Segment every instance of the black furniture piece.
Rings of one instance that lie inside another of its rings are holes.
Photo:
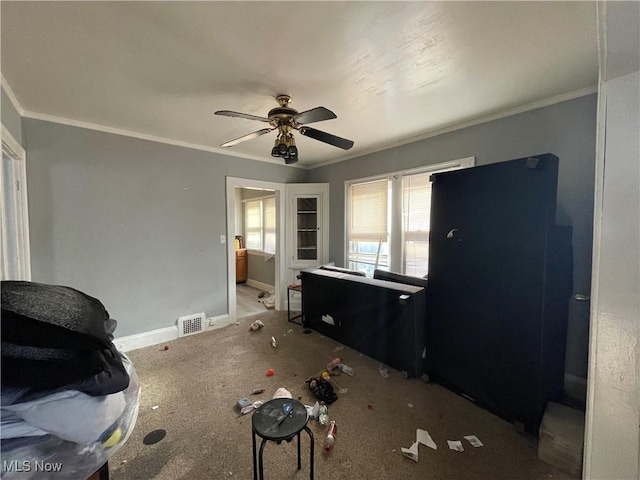
[[[424,288],[412,285],[370,278],[322,269],[309,269],[301,271],[301,278],[304,290],[303,306],[305,314],[305,326],[314,330],[377,360],[405,373],[411,377],[419,377],[422,372],[422,355],[424,348],[424,329],[426,310],[426,293]]]
[[[307,425],[308,419],[308,413],[305,406],[301,402],[288,398],[277,398],[266,402],[255,411],[252,416],[253,471],[255,480],[264,480],[263,457],[264,446],[267,441],[274,441],[279,444],[283,441],[289,442],[297,435],[297,447],[298,469],[301,469],[301,456],[300,433],[304,429],[310,437],[310,479],[313,480],[314,474],[314,437]],[[256,452],[257,448],[256,436],[262,437],[258,456]],[[290,405],[290,411],[285,407]]]
[[[426,368],[429,378],[473,400],[485,408],[536,433],[548,400],[560,400],[563,390],[568,304],[572,288],[571,228],[555,226],[558,158],[550,153],[536,156],[433,175],[427,327],[426,332]]]

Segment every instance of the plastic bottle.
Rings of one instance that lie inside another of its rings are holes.
[[[327,435],[324,442],[324,447],[325,451],[330,452],[332,451],[335,444],[337,433],[337,425],[334,419],[333,421],[330,422],[327,432]]]
[[[321,425],[326,425],[329,423],[328,408],[324,403],[322,404],[321,404],[319,408],[318,421],[319,421]]]
[[[349,366],[344,364],[345,363],[340,363],[338,366],[338,367],[341,372],[351,376],[355,375],[353,374],[355,373],[353,368]]]
[[[338,368],[340,363],[342,363],[342,361],[340,357],[337,357],[327,364],[327,370],[330,371],[335,369]]]

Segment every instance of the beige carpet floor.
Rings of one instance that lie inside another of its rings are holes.
[[[267,311],[224,328],[179,339],[168,344],[149,347],[128,353],[141,380],[142,390],[137,424],[129,439],[111,459],[109,465],[112,479],[213,480],[252,479],[251,414],[241,416],[235,407],[238,398],[269,400],[278,387],[284,387],[305,404],[312,405],[316,400],[305,384],[307,378],[321,371],[329,360],[340,355],[355,371],[355,375],[333,377],[340,388],[349,390],[329,406],[329,416],[338,423],[337,443],[333,452],[325,454],[321,449],[326,429],[316,422],[309,421],[316,439],[315,478],[324,480],[365,479],[409,480],[414,479],[545,479],[568,480],[572,477],[537,459],[535,437],[519,433],[507,422],[436,384],[428,384],[418,379],[405,379],[400,372],[391,368],[387,379],[380,375],[378,362],[315,332],[304,335],[300,326],[287,322],[285,312]],[[296,470],[296,443],[267,443],[264,454],[266,479],[309,479],[309,439],[302,434],[302,470]],[[438,446],[436,451],[420,444],[418,462],[405,458],[400,447],[410,447],[416,436],[416,428],[426,429]],[[166,429],[166,438],[152,445],[143,444],[144,436],[157,429]],[[463,440],[464,452],[449,450],[446,440]],[[466,435],[475,435],[485,444],[475,449],[462,437]],[[259,317],[266,327],[254,332],[248,332],[249,324]],[[267,389],[262,395],[251,395],[252,390],[261,387]],[[268,368],[276,370],[274,377],[265,376]],[[277,348],[271,346],[271,336],[277,339]]]

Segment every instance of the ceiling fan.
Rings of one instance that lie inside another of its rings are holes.
[[[278,134],[271,152],[271,156],[284,158],[286,164],[292,164],[298,162],[298,151],[292,131],[297,130],[304,136],[347,150],[354,145],[353,141],[343,138],[306,126],[306,124],[337,118],[333,112],[324,107],[318,107],[301,112],[289,107],[293,99],[288,95],[280,95],[275,98],[280,105],[269,111],[267,117],[263,117],[226,110],[215,111],[215,115],[249,119],[269,123],[270,127],[253,132],[222,144],[221,147],[230,147],[242,142],[256,138],[277,129]]]

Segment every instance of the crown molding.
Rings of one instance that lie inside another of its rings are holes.
[[[3,75],[0,74],[1,78],[1,82],[2,88],[6,93],[14,108],[22,118],[25,116],[25,111],[20,104],[8,83],[5,79]]]
[[[553,97],[503,111],[493,114],[480,117],[467,121],[450,125],[445,127],[430,131],[389,144],[357,153],[352,155],[314,165],[309,167],[310,170],[322,167],[397,147],[407,144],[416,142],[477,125],[497,120],[519,114],[560,103],[593,94],[598,92],[598,85],[592,86],[570,92]]]
[[[141,133],[133,131],[80,121],[50,115],[31,112],[24,112],[23,117],[31,119],[44,121],[81,128],[134,138],[186,148],[215,153],[227,156],[238,157],[258,161],[280,165],[284,165],[282,162],[274,159],[240,153],[215,147],[191,143],[163,137]],[[295,164],[290,166],[296,168],[306,168]]]
[[[458,123],[410,137],[382,146],[376,147],[355,153],[351,155],[313,165],[294,164],[289,167],[311,170],[405,145],[477,125],[523,113],[545,107],[593,94],[598,92],[598,87],[595,85],[518,107],[501,111],[497,113],[480,117],[464,122]],[[246,154],[214,147],[197,144],[96,124],[50,115],[26,111],[21,106],[4,77],[1,77],[2,86],[11,102],[21,117],[50,122],[134,138],[224,155],[279,165],[283,165],[281,161],[254,155]]]

